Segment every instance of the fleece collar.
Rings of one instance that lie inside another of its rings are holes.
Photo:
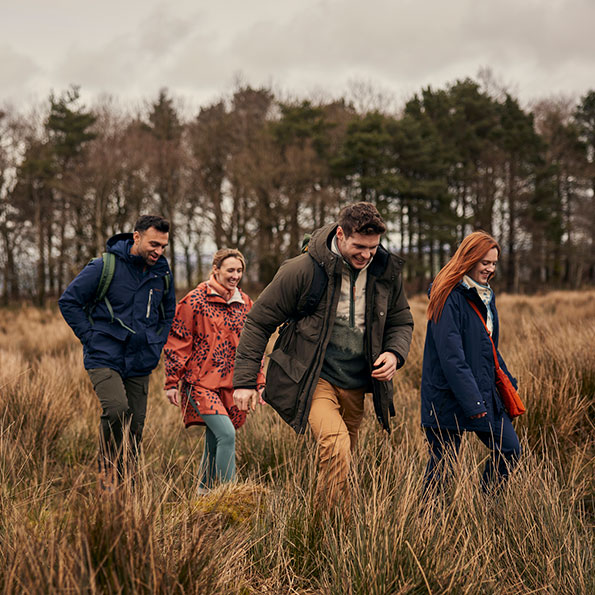
[[[209,295],[213,296],[217,296],[223,299],[227,304],[236,303],[245,303],[240,291],[239,288],[235,287],[234,291],[228,299],[225,298],[225,295],[229,293],[214,277],[215,276],[211,275],[207,283]]]

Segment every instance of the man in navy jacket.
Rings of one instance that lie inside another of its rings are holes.
[[[124,435],[128,434],[130,454],[135,461],[142,435],[145,417],[150,373],[157,366],[174,315],[176,300],[169,265],[163,253],[168,243],[169,222],[159,216],[143,215],[136,222],[134,232],[115,235],[107,241],[107,252],[113,255],[108,257],[115,262],[115,269],[104,299],[96,300],[105,259],[97,258],[91,261],[69,285],[59,300],[59,306],[63,316],[83,345],[84,364],[102,406],[100,434],[101,451],[100,470],[105,479],[123,476],[123,463]]]

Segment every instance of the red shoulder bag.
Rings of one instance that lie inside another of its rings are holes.
[[[521,415],[525,413],[526,409],[520,398],[519,394],[511,382],[507,374],[501,368],[499,364],[496,349],[486,324],[480,312],[475,304],[468,300],[467,301],[479,317],[484,326],[492,344],[493,354],[495,366],[495,377],[497,389],[502,399],[504,405],[510,417],[513,418]]]

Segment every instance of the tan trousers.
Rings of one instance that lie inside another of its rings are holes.
[[[357,442],[358,432],[363,417],[364,407],[364,388],[352,389],[343,389],[335,386],[323,379],[319,379],[313,396],[309,419],[309,424],[318,445],[318,466],[319,470],[318,483],[315,496],[315,503],[317,507],[334,504],[340,494],[345,506],[349,501],[350,496],[347,481],[351,460],[351,454]]]

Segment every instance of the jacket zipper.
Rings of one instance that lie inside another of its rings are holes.
[[[149,296],[146,313],[146,318],[148,319],[150,316],[151,303],[152,301],[153,289],[150,289]]]

